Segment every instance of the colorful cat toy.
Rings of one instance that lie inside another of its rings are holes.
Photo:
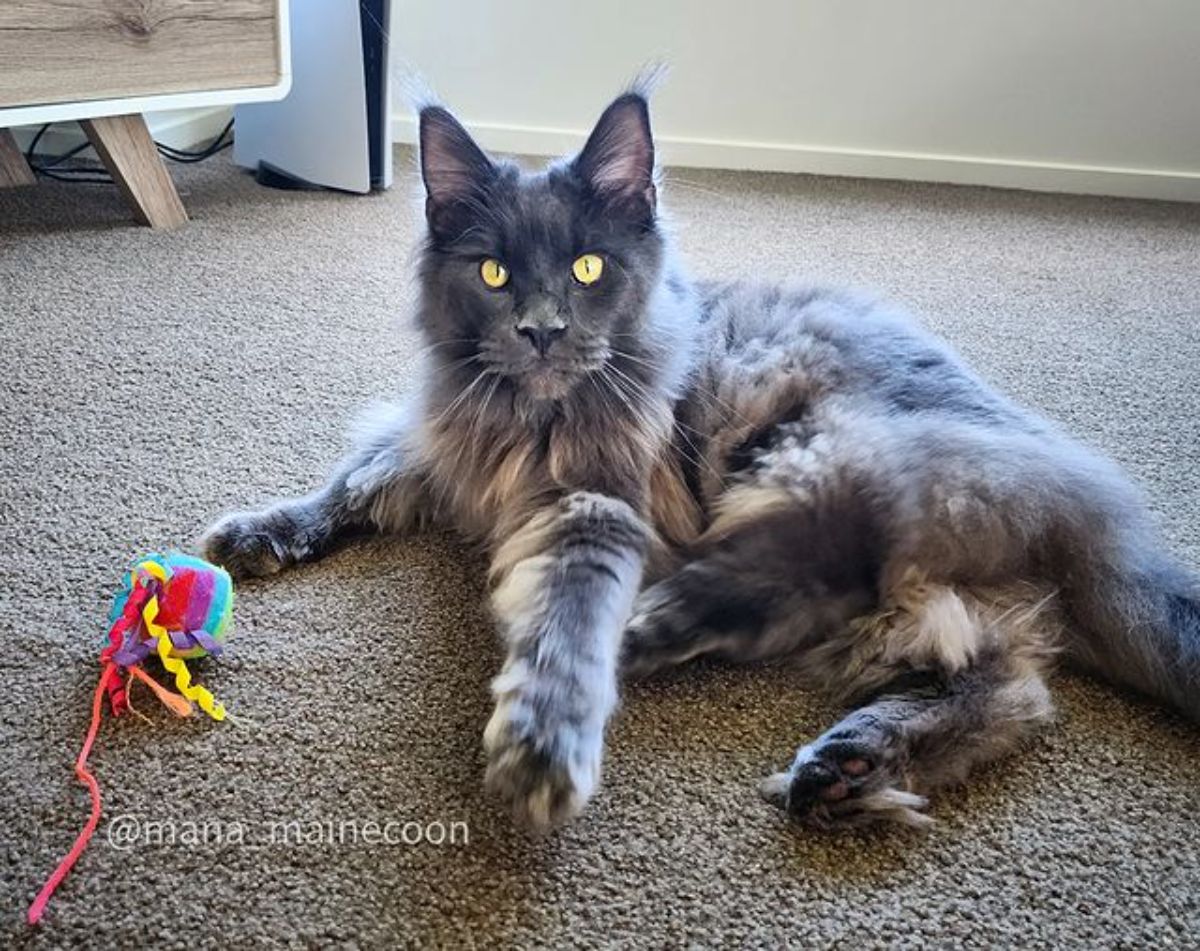
[[[83,851],[101,818],[101,799],[98,783],[87,767],[87,759],[98,732],[105,694],[114,717],[133,709],[129,693],[136,680],[145,683],[171,711],[183,717],[192,714],[194,704],[216,721],[226,719],[226,709],[205,689],[193,683],[185,661],[200,656],[220,653],[231,626],[233,595],[231,577],[222,569],[200,559],[174,551],[165,555],[151,554],[139,560],[126,576],[124,587],[116,596],[110,613],[108,643],[100,653],[102,672],[94,693],[91,724],[74,768],[77,777],[90,789],[92,812],[80,835],[33,902],[28,913],[29,924],[37,924],[51,896]],[[152,679],[141,666],[153,653],[173,677],[177,694]]]

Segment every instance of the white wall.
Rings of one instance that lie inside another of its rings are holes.
[[[1200,0],[635,0],[504,0],[395,0],[392,51],[400,69],[411,67],[495,150],[546,153],[572,148],[606,101],[648,60],[666,59],[672,71],[655,100],[655,123],[664,160],[671,163],[937,180],[1200,200]],[[397,114],[397,137],[412,140],[412,118]]]

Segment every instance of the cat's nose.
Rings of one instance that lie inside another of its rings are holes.
[[[536,349],[541,357],[545,357],[549,351],[554,341],[566,333],[566,326],[537,324],[535,325],[518,325],[517,333],[528,340]]]

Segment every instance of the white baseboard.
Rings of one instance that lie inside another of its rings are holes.
[[[660,160],[666,165],[796,173],[933,182],[1055,192],[1195,202],[1200,202],[1200,172],[1128,168],[917,153],[659,136]],[[587,133],[580,131],[472,122],[470,129],[484,148],[504,154],[559,155],[578,149]],[[416,121],[408,116],[394,116],[392,124],[395,141],[411,143],[416,139]]]
[[[220,133],[232,114],[231,108],[226,106],[195,108],[147,114],[147,123],[154,140],[177,149],[192,149],[211,140]],[[38,142],[38,153],[45,155],[60,154],[84,142],[85,136],[77,122],[62,122],[51,126]],[[26,126],[12,129],[20,149],[25,150],[39,126]],[[79,154],[81,158],[96,158],[94,150],[88,149]]]

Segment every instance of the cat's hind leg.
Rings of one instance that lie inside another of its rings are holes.
[[[798,818],[823,826],[856,825],[885,819],[919,826],[929,821],[923,812],[929,793],[963,782],[972,768],[1007,754],[1052,716],[1052,705],[1042,676],[1054,652],[1055,611],[1042,600],[995,607],[995,617],[987,618],[987,609],[963,605],[956,592],[933,587],[929,611],[915,617],[890,608],[876,628],[877,651],[860,648],[860,658],[875,657],[876,665],[897,678],[919,681],[904,688],[884,686],[882,695],[854,711],[820,737],[800,748],[788,770],[764,780],[762,794]]]
[[[696,545],[693,559],[673,574],[643,590],[638,597],[622,643],[621,670],[625,677],[641,677],[707,654],[742,663],[784,656],[845,626],[850,619],[874,608],[876,569],[866,524],[871,517],[848,488],[801,498],[775,487],[747,484],[732,490],[723,501],[717,519]]]
[[[237,578],[271,575],[291,565],[318,560],[355,537],[379,531],[402,531],[415,525],[428,515],[431,506],[421,476],[412,463],[413,453],[409,443],[412,430],[406,411],[390,406],[377,412],[361,429],[354,449],[343,459],[331,479],[319,489],[302,497],[280,501],[256,511],[237,512],[224,516],[207,530],[199,541],[205,558],[227,568]]]
[[[674,574],[644,590],[638,597],[622,642],[621,675],[630,678],[639,678],[708,654],[739,656],[749,652],[751,644],[759,637],[765,621],[764,608],[768,595],[762,592],[736,590],[727,572],[706,560],[697,560],[686,565]]]

